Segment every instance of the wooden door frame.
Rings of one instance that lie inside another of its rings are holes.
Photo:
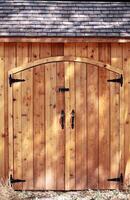
[[[82,57],[70,56],[56,56],[54,57],[50,57],[36,60],[20,66],[12,69],[7,73],[12,74],[13,74],[29,69],[42,64],[46,64],[54,62],[69,62],[67,61],[71,62],[71,61],[73,62],[77,62],[89,64],[103,68],[104,68],[111,71],[119,74],[123,74],[123,70],[117,67],[111,65],[107,63],[102,62],[89,58]]]
[[[45,64],[56,62],[74,62],[90,64],[93,66],[95,66],[100,67],[118,74],[123,74],[123,69],[116,67],[106,63],[102,62],[89,58],[82,57],[68,56],[54,56],[56,57],[51,57],[35,60],[37,61],[30,62],[26,64],[20,66],[16,68],[14,68],[8,71],[8,77],[11,75],[18,73],[23,71],[40,65]],[[13,176],[13,159],[14,155],[13,154],[13,100],[13,90],[11,86],[10,88],[9,82],[8,80],[8,121],[9,129],[8,127],[9,143],[9,175],[12,174]],[[124,111],[124,90],[124,85],[120,90],[121,94],[121,97],[120,102],[121,100],[120,108],[120,112]],[[122,124],[124,124],[124,120],[123,116],[124,116],[124,112],[123,113],[121,116],[120,114],[120,132],[122,132]]]

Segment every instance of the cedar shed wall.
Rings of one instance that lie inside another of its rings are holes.
[[[71,173],[77,173],[74,177],[70,177],[71,181],[70,185],[75,185],[75,187],[69,187],[69,189],[78,189],[78,179],[85,179],[88,188],[109,188],[111,183],[103,181],[106,179],[119,176],[119,170],[128,180],[130,169],[130,123],[129,119],[130,113],[130,86],[128,83],[130,80],[130,43],[54,43],[0,43],[0,177],[8,177],[9,161],[9,147],[8,142],[9,138],[8,115],[8,77],[7,72],[12,68],[17,67],[25,63],[42,58],[54,56],[64,56],[62,55],[85,57],[105,62],[117,67],[123,68],[124,74],[123,92],[120,92],[121,88],[118,84],[108,84],[108,92],[102,94],[102,91],[105,86],[104,82],[113,77],[112,72],[103,70],[100,68],[96,68],[95,75],[91,77],[94,79],[90,81],[94,82],[94,90],[98,96],[102,96],[102,101],[98,103],[97,107],[90,109],[85,113],[81,111],[80,115],[86,115],[86,129],[91,130],[94,123],[97,123],[97,135],[92,131],[86,131],[86,141],[80,140],[80,137],[73,134],[73,140],[79,140],[79,151],[81,151],[82,156],[78,157],[76,146],[72,144],[71,149],[73,155],[71,158],[73,161],[71,167]],[[34,153],[32,164],[33,165],[32,178],[33,176],[32,184],[36,185],[35,176],[37,172],[36,166],[37,161]],[[22,152],[21,155],[13,157],[18,161],[17,169],[13,169],[16,171],[19,170],[19,165],[22,165]],[[115,106],[112,109],[114,98],[118,99],[119,93],[121,101],[115,101]],[[106,110],[103,106],[103,102],[109,102],[109,105]],[[80,165],[83,166],[82,171],[77,172]],[[80,164],[77,166],[75,159],[79,159]],[[88,95],[92,92],[90,87],[88,90]],[[117,94],[113,93],[117,90],[113,87],[118,87]],[[90,69],[88,76],[88,79],[92,72]],[[118,105],[122,103],[126,106]],[[60,167],[59,163],[56,168]],[[94,177],[93,181],[90,177]],[[118,122],[115,123],[115,118]],[[35,144],[32,145],[35,149]],[[81,148],[86,148],[85,151]],[[57,171],[57,178],[59,174]],[[120,106],[121,109],[117,109]],[[102,124],[104,125],[102,129]]]

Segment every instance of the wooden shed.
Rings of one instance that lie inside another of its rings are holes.
[[[130,185],[130,2],[107,2],[79,1],[61,1],[25,0],[21,1],[15,0],[2,0],[0,4],[0,178],[9,179],[16,190],[68,190],[101,189],[108,189],[123,188]]]

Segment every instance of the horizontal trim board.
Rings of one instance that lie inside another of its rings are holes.
[[[73,43],[78,42],[76,43],[90,42],[88,43],[95,42],[101,42],[114,43],[112,42],[117,43],[129,43],[130,41],[130,37],[124,38],[126,37],[0,37],[0,42],[6,42],[4,43],[9,42],[31,42],[36,43],[34,42],[55,43],[66,43],[70,42]]]
[[[57,62],[63,62],[61,61],[66,62],[71,61],[75,62],[86,63],[104,68],[111,71],[119,74],[123,74],[123,70],[117,67],[112,66],[106,63],[101,62],[93,59],[81,57],[69,56],[55,56],[57,57],[52,57],[40,59],[34,61],[26,64],[25,66],[25,64],[16,68],[15,69],[15,65],[13,69],[9,70],[8,74],[13,74],[29,69],[39,65],[48,63]]]

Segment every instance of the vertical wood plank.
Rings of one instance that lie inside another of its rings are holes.
[[[45,133],[44,114],[45,110],[44,105],[44,88],[45,84],[44,77],[44,66],[37,66],[35,70],[34,71],[34,188],[38,190],[39,189],[43,189],[44,187],[45,173],[45,169],[44,164],[45,166],[44,152],[45,150],[44,146],[45,141],[44,137]]]
[[[45,67],[45,84],[46,82],[45,89],[45,93],[46,111],[46,188],[47,190],[51,190],[56,189],[56,141],[57,125],[56,106],[56,63],[52,63],[50,64],[46,64]]]
[[[111,150],[110,159],[111,159],[110,164],[110,177],[118,177],[120,174],[120,85],[115,83],[116,84],[110,84],[110,118],[111,122],[110,120],[111,141],[110,146]],[[122,53],[122,49],[120,45],[121,44],[113,44],[115,43],[111,44],[111,62],[112,66],[121,66],[122,60],[121,62]],[[116,183],[110,183],[110,187],[114,188],[118,188],[120,184]],[[110,79],[117,78],[119,75],[116,74],[111,72],[110,75]]]
[[[3,179],[5,176],[4,161],[5,161],[4,152],[4,146],[5,138],[4,140],[5,135],[5,131],[4,128],[5,130],[4,115],[4,45],[2,42],[0,45],[0,114],[1,112],[0,119],[0,158],[1,162],[0,163],[0,175]]]
[[[74,190],[75,188],[75,127],[73,130],[71,127],[71,113],[73,109],[75,112],[75,80],[74,67],[74,63],[72,62],[66,62],[65,65],[65,86],[66,88],[70,88],[70,92],[69,93],[65,93],[65,104],[66,122],[66,128],[65,132],[66,136],[65,143],[66,143],[65,150],[65,189],[68,190]],[[75,54],[75,44],[65,44],[64,47],[64,55],[70,55],[74,56]]]
[[[58,118],[57,125],[56,142],[56,189],[59,190],[64,190],[65,180],[64,174],[65,168],[65,133],[64,129],[61,129],[60,119],[61,115],[61,111],[64,110],[65,112],[65,97],[64,93],[56,92],[56,104],[57,120]],[[65,84],[64,79],[64,63],[62,62],[57,62],[56,65],[56,84],[57,92],[59,87],[64,87]],[[63,56],[64,54],[64,44],[60,43],[54,43],[56,44],[52,44],[52,56]]]
[[[13,105],[13,133],[13,141],[14,159],[14,178],[18,179],[16,178],[22,179],[22,146],[21,141],[22,143],[22,133],[21,116],[21,83],[17,83],[12,86],[13,88],[13,97],[12,101]],[[19,184],[15,184],[14,186],[16,190],[18,189],[22,189],[22,185],[21,183]],[[21,73],[18,73],[14,75],[12,76],[17,79],[21,78]]]
[[[44,58],[52,56],[51,55],[51,43],[41,43],[39,44],[40,48],[40,57],[41,59]]]
[[[43,108],[44,102],[44,71],[42,66],[38,66],[33,69],[33,111],[34,118],[33,116],[33,141],[34,139],[33,149],[34,157],[33,157],[34,183],[34,188],[37,190],[41,188],[43,188],[43,171],[42,167],[43,163],[42,152],[43,149],[42,149],[44,134],[44,124],[43,126],[44,120],[44,106]],[[32,44],[32,52],[31,61],[38,60],[40,55],[39,43],[35,43],[37,44]]]
[[[51,143],[52,143],[50,134],[51,130],[50,117],[51,113],[49,112],[51,111],[50,108],[51,89],[50,72],[50,67],[47,63],[45,66],[45,118],[46,122],[45,120],[46,136],[46,164],[45,162],[46,166],[46,189],[53,189],[52,177],[51,162],[51,152],[52,154],[51,147]]]
[[[87,65],[87,97],[88,105],[87,103],[88,109],[88,144],[87,142],[88,150],[88,188],[92,188],[94,189],[98,188],[98,165],[99,167],[98,160],[98,141],[99,137],[98,132],[99,134],[98,125],[98,119],[99,121],[98,114],[98,68],[95,66]],[[98,45],[93,43],[89,44],[88,45],[88,57],[94,59],[98,60]]]
[[[45,125],[46,121],[45,123],[46,118],[45,113],[45,84],[46,84],[45,81],[45,65],[40,65],[41,69],[42,67],[42,73],[43,75],[42,79],[44,79],[43,87],[41,84],[41,89],[43,91],[39,93],[43,94],[43,96],[42,101],[39,102],[42,102],[44,107],[42,108],[40,112],[41,112],[42,118],[43,118],[41,124],[43,132],[43,136],[41,136],[42,143],[41,141],[40,145],[40,152],[41,150],[40,155],[41,159],[40,164],[40,170],[41,172],[39,174],[41,173],[42,179],[41,177],[42,183],[42,189],[46,189],[46,159],[49,159],[46,156],[46,129]],[[51,43],[41,43],[40,46],[40,58],[50,57],[51,55]]]
[[[58,128],[57,133],[57,176],[56,174],[57,180],[57,190],[64,190],[65,182],[65,176],[64,178],[65,172],[65,129],[62,129],[61,127],[60,120],[61,116],[61,112],[63,109],[65,113],[65,97],[64,93],[58,92],[57,92],[56,99],[56,108],[58,120],[58,125],[57,123]],[[65,83],[64,76],[64,63],[62,62],[58,63],[57,64],[57,72],[56,70],[57,76],[57,90],[61,87],[64,87]]]
[[[7,167],[7,163],[6,162],[8,162],[8,171],[6,171],[5,176],[7,178],[9,178],[11,174],[12,176],[13,174],[13,159],[14,157],[13,152],[14,154],[13,149],[13,91],[11,86],[11,89],[8,82],[8,123],[9,127],[8,128],[9,134],[9,138],[8,138],[9,140],[8,145],[9,143],[9,148],[8,146],[9,150],[7,160],[5,162],[6,166],[5,164],[6,168]],[[5,156],[7,156],[7,150],[6,148]]]
[[[109,111],[110,101],[109,102],[110,96],[110,92],[109,94],[110,87],[110,83],[107,82],[108,79],[110,79],[110,74],[108,70],[99,68],[99,73],[99,188],[104,189],[110,188],[109,187],[109,182],[106,180],[109,178],[110,174],[110,154],[109,156],[110,148],[109,150],[110,146],[110,120],[109,122],[110,115]],[[106,63],[110,63],[110,45],[106,44],[100,44],[99,47],[99,60]]]
[[[130,166],[130,137],[129,133],[130,127],[130,119],[129,121],[130,113],[130,87],[129,81],[130,83],[130,44],[124,44],[123,47],[123,61],[124,79],[124,91],[125,99],[124,116],[124,123],[125,135],[124,150],[125,148],[124,158],[125,162],[124,163],[125,169],[124,167],[125,179],[125,185],[124,185],[127,189],[130,184],[130,170],[129,172]]]
[[[87,89],[87,67],[85,63],[75,63],[75,79],[76,99],[76,144],[76,189],[79,190],[87,188],[87,120],[87,105],[86,107],[87,101],[87,95],[86,97]],[[81,44],[76,44],[76,56],[87,57],[87,44],[83,44],[79,43]]]
[[[22,72],[22,79],[25,79],[26,81],[22,83],[22,151],[23,175],[23,179],[27,180],[26,181],[23,186],[23,189],[30,190],[34,188],[33,183],[33,69],[29,69]],[[29,49],[27,49],[27,46],[25,50],[28,52],[29,52],[28,57],[28,61],[32,60],[31,59],[32,53],[31,55],[32,47],[30,43],[28,46]],[[27,153],[28,152],[30,153]]]
[[[10,113],[8,116],[8,106],[11,101],[12,103],[12,90],[9,86],[8,88],[8,70],[12,68],[16,67],[16,44],[14,43],[6,43],[5,46],[4,51],[5,49],[5,60],[4,65],[5,71],[4,78],[5,82],[4,87],[5,92],[4,95],[5,102],[4,103],[5,112],[4,113],[5,131],[5,146],[4,144],[5,150],[5,158],[8,158],[6,159],[5,160],[5,177],[8,178],[9,172],[13,174],[13,131],[12,126],[10,127],[8,127],[8,123],[9,124],[11,125],[13,122],[12,110],[13,108],[11,104],[10,107]],[[9,97],[8,94],[8,93],[10,93]],[[8,120],[10,120],[10,123],[9,122]],[[8,117],[9,115],[9,119]],[[9,147],[8,145],[9,143]],[[9,161],[8,159],[9,157]],[[9,98],[11,99],[8,99]]]
[[[52,53],[50,54],[53,56],[63,56],[64,54],[64,44],[62,43],[52,43],[51,46]]]
[[[68,190],[74,190],[75,188],[75,129],[76,128],[72,129],[71,124],[71,114],[72,110],[75,110],[75,91],[74,72],[74,63],[72,62],[66,62],[65,65],[65,86],[66,88],[70,88],[71,93],[65,93],[65,104],[66,122],[66,131],[65,129],[66,134],[66,138],[65,155],[65,189]]]
[[[120,87],[120,92],[119,90],[120,94],[120,145],[119,149],[120,148],[119,156],[120,162],[119,160],[120,164],[120,173],[124,174],[123,175],[124,178],[125,176],[125,148],[124,150],[125,146],[124,147],[125,139],[125,114],[124,116],[125,112],[124,114],[125,109],[124,111],[125,105],[125,90],[124,92],[125,88],[125,85],[124,82],[122,87]],[[120,60],[119,68],[123,69],[123,61],[124,55],[123,48],[123,44],[120,44],[119,52]],[[120,189],[123,189],[123,184],[120,184]],[[123,81],[124,79],[124,74],[123,76]]]
[[[13,120],[14,120],[13,124],[14,130],[14,149],[14,177],[17,178],[22,179],[22,126],[21,109],[21,103],[22,98],[21,93],[22,95],[21,86],[22,83],[18,83],[13,85],[13,110],[14,116]],[[27,52],[25,49],[25,47],[28,45],[25,43],[17,43],[17,53],[16,51],[17,58],[16,62],[17,67],[27,62]],[[22,183],[18,183],[20,184],[15,184],[15,189],[18,190],[22,189]],[[12,76],[17,79],[21,79],[22,77],[21,73],[18,73],[15,75]]]

